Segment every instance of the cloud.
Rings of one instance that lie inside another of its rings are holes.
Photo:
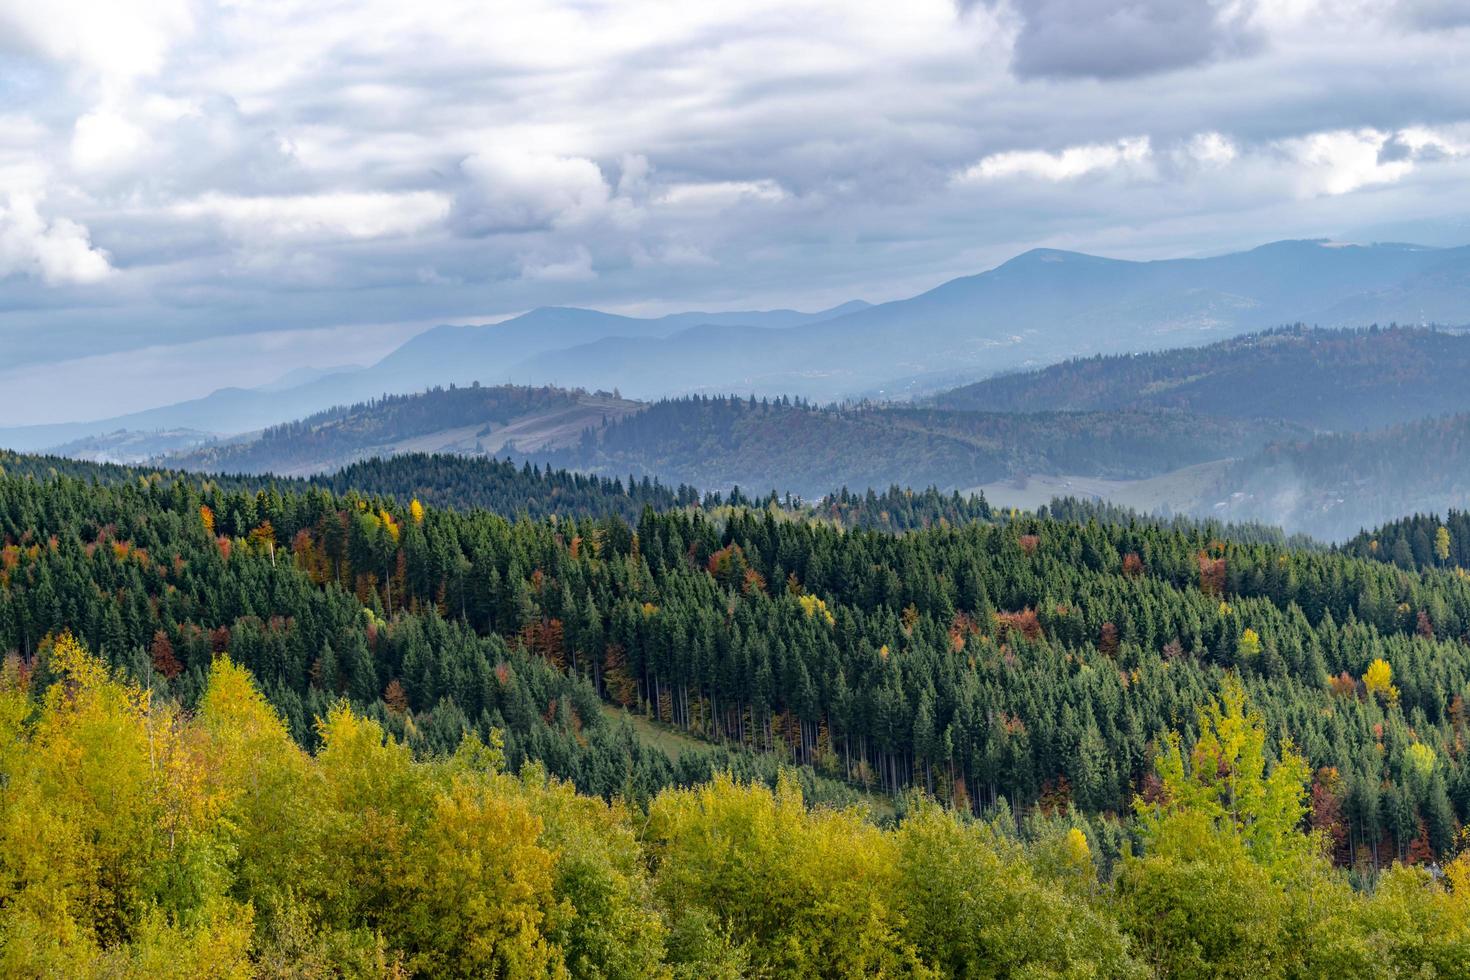
[[[100,282],[114,273],[106,252],[93,247],[86,228],[64,217],[46,221],[38,211],[35,200],[29,196],[12,194],[0,206],[0,278],[17,275],[34,277],[49,285],[85,285]]]
[[[1228,165],[1238,157],[1239,151],[1234,142],[1222,134],[1212,131],[1193,135],[1183,148],[1183,153],[1189,160],[1202,165],[1217,167]]]
[[[1068,147],[1056,153],[1036,150],[1007,151],[989,155],[955,175],[953,182],[959,185],[970,185],[1009,178],[1030,178],[1057,182],[1068,181],[1102,171],[1128,170],[1135,172],[1146,172],[1152,156],[1151,140],[1146,136],[1124,138],[1112,144],[1091,144]]]
[[[1393,7],[1397,16],[1412,27],[1423,30],[1450,30],[1470,25],[1470,6],[1462,0],[1397,0]]]
[[[785,199],[788,195],[776,181],[769,179],[694,183],[678,183],[667,186],[658,197],[658,203],[662,205],[716,210],[726,208],[748,201],[771,203]]]
[[[63,65],[112,84],[159,72],[172,45],[192,30],[193,18],[187,0],[56,0],[45,4],[8,0],[0,5],[0,50],[7,47]]]
[[[0,348],[11,365],[245,332],[395,320],[429,324],[559,303],[629,309],[813,307],[907,295],[1041,244],[1134,258],[1199,253],[1378,226],[1447,218],[1470,174],[1470,67],[1458,2],[1337,0],[977,0],[961,13],[954,0],[753,0],[737,5],[668,4],[659,0],[530,0],[493,12],[474,0],[238,3],[234,0],[0,0],[0,47],[7,109],[0,109],[0,204],[6,211],[6,302],[0,307]],[[104,302],[81,303],[74,283],[116,269]],[[38,258],[49,243],[70,260]]]
[[[1414,162],[1406,157],[1385,159],[1382,153],[1391,135],[1370,129],[1313,133],[1305,137],[1283,140],[1277,145],[1299,166],[1298,179],[1299,192],[1306,196],[1346,194],[1367,186],[1397,182],[1414,170]]]
[[[569,255],[559,259],[551,260],[530,256],[522,258],[519,277],[526,280],[549,282],[579,282],[597,278],[591,254],[587,248],[579,245]]]
[[[543,229],[582,223],[603,214],[609,206],[610,190],[599,166],[591,159],[532,152],[508,146],[478,152],[466,158],[461,165],[470,185],[457,199],[457,215],[462,225],[475,234]],[[646,170],[646,159],[640,164],[635,161],[624,169],[637,181],[640,166]]]
[[[427,191],[398,192],[342,192],[272,197],[246,197],[210,194],[175,205],[171,213],[183,219],[214,219],[231,237],[243,241],[369,239],[412,234],[442,221],[449,212],[449,200],[444,194]]]
[[[76,121],[70,147],[70,156],[73,167],[85,172],[98,172],[125,166],[147,145],[147,135],[144,130],[115,111],[99,110],[84,114]]]
[[[1012,69],[1022,78],[1127,78],[1187,67],[1257,50],[1262,40],[1249,21],[1249,8],[1245,3],[1214,0],[1014,0],[1013,8],[1022,20],[1013,51]]]

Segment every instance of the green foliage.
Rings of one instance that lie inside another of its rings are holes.
[[[962,490],[1024,473],[1077,473],[1122,478],[1152,475],[1227,455],[1246,455],[1274,440],[1305,435],[1294,426],[1267,421],[1222,419],[1178,412],[1073,413],[1051,412],[1026,415],[866,405],[821,409],[799,401],[697,396],[663,401],[585,434],[579,445],[539,455],[556,466],[610,474],[655,475],[711,489],[737,485],[783,489],[813,497],[838,487],[886,487],[899,477],[912,484]]]

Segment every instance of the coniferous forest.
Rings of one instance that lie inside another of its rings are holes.
[[[1463,758],[1470,677],[1470,581],[1455,568],[1413,568],[1182,524],[950,512],[899,533],[836,520],[844,495],[809,510],[744,499],[593,516],[514,517],[291,481],[262,485],[112,468],[68,475],[13,456],[0,480],[0,644],[7,732],[0,809],[0,969],[9,974],[680,976],[1465,976],[1470,957],[1470,769]],[[673,754],[651,745],[649,731],[691,746]]]

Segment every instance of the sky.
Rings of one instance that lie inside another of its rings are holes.
[[[1135,259],[1219,253],[1290,237],[1470,244],[1470,0],[750,0],[732,5],[653,0],[494,3],[377,1],[0,0],[0,391],[0,426],[96,417],[201,395],[226,384],[261,384],[296,367],[369,363],[415,332],[440,322],[489,322],[540,305],[581,305],[623,312],[822,306],[903,297],[1041,245]]]

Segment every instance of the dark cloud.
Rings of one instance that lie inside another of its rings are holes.
[[[1239,11],[1228,11],[1209,0],[1015,0],[1014,8],[1023,20],[1013,54],[1012,68],[1021,78],[1125,78],[1178,69],[1256,51],[1263,41]]]

